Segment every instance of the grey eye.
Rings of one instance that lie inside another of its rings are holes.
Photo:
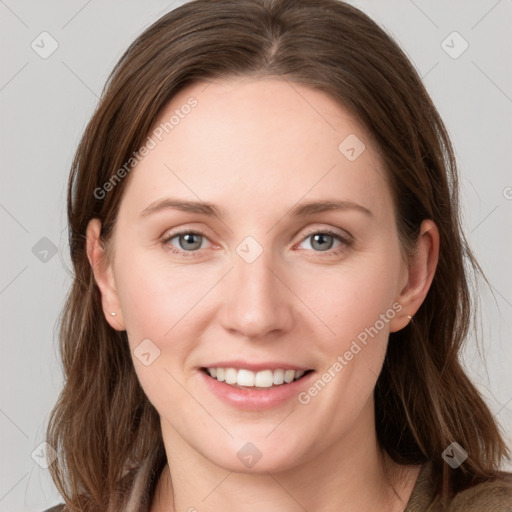
[[[314,234],[307,237],[302,243],[312,240],[308,243],[310,247],[305,247],[306,249],[310,249],[321,252],[329,250],[333,248],[336,237],[327,233],[318,232]]]
[[[178,248],[185,251],[193,251],[201,248],[204,239],[203,235],[196,233],[185,233],[177,235],[168,241],[171,243],[177,239],[178,241]]]
[[[312,236],[312,242],[311,244],[314,249],[322,251],[324,250],[328,250],[332,247],[334,242],[334,238],[330,235],[320,233]]]

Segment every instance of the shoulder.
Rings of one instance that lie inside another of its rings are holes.
[[[60,504],[44,511],[45,512],[65,512],[65,506],[64,504]]]
[[[475,485],[458,492],[447,504],[443,506],[441,498],[435,491],[432,478],[432,463],[425,463],[422,467],[406,508],[404,512],[512,512],[512,473],[500,472],[497,477]]]
[[[476,485],[458,493],[450,503],[449,512],[479,512],[483,511],[490,512],[512,512],[512,473],[506,473],[502,472],[499,477]]]

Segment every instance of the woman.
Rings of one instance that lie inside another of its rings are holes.
[[[131,45],[112,73],[97,110],[85,132],[72,166],[68,199],[71,254],[76,274],[62,321],[61,344],[66,383],[49,422],[48,441],[60,454],[50,471],[69,511],[288,510],[458,511],[512,509],[512,476],[497,470],[508,452],[491,413],[459,364],[459,354],[472,314],[465,261],[479,271],[459,227],[456,162],[444,125],[411,64],[391,38],[358,9],[335,0],[195,0],[163,16]]]

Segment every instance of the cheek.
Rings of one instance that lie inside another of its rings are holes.
[[[361,409],[370,397],[381,369],[386,352],[389,334],[389,324],[395,316],[400,306],[395,300],[396,280],[400,269],[399,258],[393,258],[391,252],[387,254],[379,252],[362,255],[345,266],[330,269],[328,275],[323,270],[309,276],[302,289],[305,295],[312,284],[316,282],[315,290],[321,290],[304,299],[330,329],[323,329],[324,335],[315,337],[317,350],[321,353],[322,367],[319,372],[319,380],[318,389],[326,389],[322,393],[322,399],[315,405],[333,420],[333,425],[345,424],[349,419],[357,417]],[[317,400],[313,397],[317,390],[312,389],[313,396],[308,394],[303,399]],[[320,333],[321,323],[316,332]],[[343,403],[343,408],[339,408],[339,403]]]
[[[399,265],[375,254],[367,254],[344,265],[334,266],[304,273],[309,277],[296,280],[297,293],[318,317],[325,326],[326,336],[319,338],[325,342],[325,346],[339,350],[363,333],[377,324],[378,331],[383,331],[382,337],[387,338],[389,320],[395,316],[396,312],[393,308]],[[385,316],[383,325],[381,319],[381,315]]]
[[[316,330],[318,334],[321,328],[325,334],[315,336],[317,350],[321,353],[322,365],[318,373],[318,380],[301,397],[301,403],[311,403],[318,415],[330,418],[330,431],[333,436],[342,428],[349,428],[349,424],[357,417],[371,396],[385,356],[389,332],[389,323],[396,315],[400,305],[396,303],[394,293],[399,267],[374,256],[360,259],[350,267],[331,269],[329,275],[320,272],[315,276],[310,276],[302,289],[304,300],[329,328],[329,332],[320,323]],[[313,282],[321,292],[307,295],[307,291]]]
[[[211,286],[210,281],[215,283],[215,277],[202,274],[199,281],[196,272],[170,266],[163,258],[156,258],[148,253],[138,253],[133,252],[127,257],[116,258],[115,271],[116,284],[135,369],[140,383],[153,405],[160,411],[187,400],[187,396],[174,377],[180,381],[183,379],[178,374],[185,365],[187,356],[194,347],[198,337],[193,335],[198,329],[197,314],[201,307],[194,308]]]
[[[131,254],[129,258],[120,257],[116,262],[116,276],[117,290],[123,313],[128,333],[134,338],[143,336],[158,339],[170,337],[174,329],[187,323],[189,315],[194,307],[208,291],[211,286],[215,281],[215,276],[207,269],[201,272],[200,280],[196,272],[190,270],[191,267],[173,267],[163,257],[155,258],[141,252],[140,254]]]

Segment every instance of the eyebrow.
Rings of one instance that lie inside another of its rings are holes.
[[[163,210],[174,209],[190,213],[194,213],[221,218],[220,210],[212,203],[200,201],[187,201],[169,198],[165,198],[154,201],[139,214],[143,217]],[[324,200],[322,201],[312,201],[300,204],[289,210],[287,214],[298,217],[303,217],[331,210],[354,210],[359,211],[371,217],[374,215],[369,209],[357,203],[350,201]]]
[[[331,210],[354,210],[359,211],[371,217],[373,216],[373,213],[367,208],[357,203],[350,201],[327,200],[325,201],[313,201],[300,204],[290,210],[289,213],[293,216],[298,216],[300,217]]]
[[[168,198],[163,198],[165,199],[156,200],[143,210],[140,215],[144,217],[157,212],[168,209],[174,209],[186,212],[202,214],[210,216],[215,216],[220,217],[220,212],[213,204],[201,201],[187,201]]]

